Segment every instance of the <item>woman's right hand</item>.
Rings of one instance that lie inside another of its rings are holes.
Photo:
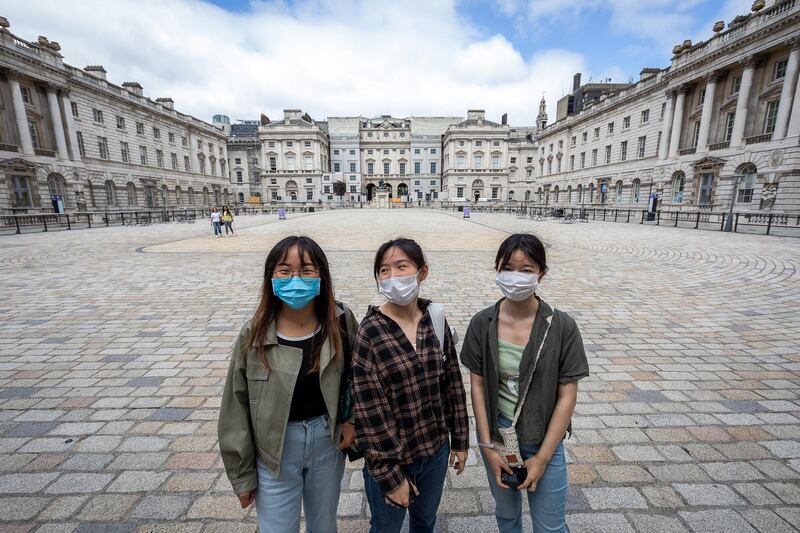
[[[254,491],[245,491],[238,495],[239,500],[241,508],[246,508],[250,506],[255,500]]]
[[[487,462],[492,473],[495,477],[496,484],[502,488],[507,489],[510,488],[501,481],[501,473],[504,471],[509,474],[513,474],[512,470],[503,457],[493,449],[486,449],[484,453],[484,461]]]

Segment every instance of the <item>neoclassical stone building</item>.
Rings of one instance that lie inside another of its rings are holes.
[[[800,209],[800,98],[797,87],[800,58],[800,1],[780,0],[727,23],[716,23],[713,36],[699,44],[686,41],[675,47],[669,68],[644,68],[638,82],[606,92],[597,92],[592,99],[583,99],[577,90],[560,101],[556,121],[539,132],[532,200],[540,204],[559,206],[597,206],[644,209],[652,197],[660,208],[681,211],[796,212]],[[580,106],[573,99],[581,97]]]
[[[0,208],[3,214],[134,210],[152,208],[205,207],[233,201],[229,188],[226,139],[224,132],[210,124],[176,111],[171,98],[148,99],[137,82],[125,82],[121,86],[110,83],[102,66],[89,66],[81,70],[64,63],[59,44],[41,37],[34,44],[12,34],[7,19],[0,18]]]

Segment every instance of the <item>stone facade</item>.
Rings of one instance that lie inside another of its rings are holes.
[[[34,44],[10,33],[8,20],[2,19],[0,23],[0,176],[0,213],[16,213],[110,211],[213,206],[232,201],[228,178],[226,138],[224,132],[210,124],[176,111],[171,98],[148,99],[137,82],[125,82],[121,86],[110,83],[102,66],[91,66],[81,69],[65,64],[58,44],[42,37]]]
[[[790,0],[774,2],[767,8],[736,19],[709,39],[694,45],[689,41],[675,47],[670,67],[663,69],[644,68],[639,81],[590,102],[577,114],[568,114],[539,133],[533,200],[538,204],[557,206],[606,206],[614,208],[645,209],[651,196],[657,199],[659,208],[685,211],[796,212],[800,206],[800,94],[796,91],[800,58],[800,3]]]

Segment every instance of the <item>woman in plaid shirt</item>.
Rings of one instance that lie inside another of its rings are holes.
[[[431,302],[418,297],[419,285],[428,276],[428,268],[421,247],[412,239],[400,238],[383,244],[375,256],[374,273],[380,293],[388,299],[381,307],[370,307],[358,330],[353,361],[353,382],[356,441],[366,454],[366,464],[363,471],[366,492],[371,511],[371,533],[390,533],[400,531],[408,508],[412,533],[433,531],[448,463],[460,474],[465,466],[469,441],[469,431],[465,394],[454,341],[445,322],[443,351],[428,309]]]

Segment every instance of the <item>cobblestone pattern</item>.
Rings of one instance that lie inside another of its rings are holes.
[[[240,510],[222,470],[215,434],[221,388],[233,339],[255,305],[267,249],[287,233],[306,233],[318,239],[329,254],[339,297],[362,315],[368,304],[379,302],[370,270],[373,252],[384,239],[404,234],[417,238],[426,250],[432,270],[422,294],[444,303],[450,320],[462,334],[472,314],[496,300],[492,266],[497,245],[511,231],[535,231],[549,243],[549,269],[541,296],[577,318],[589,356],[592,375],[581,382],[572,438],[567,442],[570,482],[567,520],[572,531],[757,531],[773,533],[800,529],[800,374],[800,275],[800,246],[796,240],[605,223],[573,224],[519,220],[511,215],[474,214],[469,221],[450,213],[420,210],[343,210],[298,216],[280,223],[271,217],[239,217],[237,238],[214,239],[203,223],[23,235],[3,238],[0,318],[0,529],[11,531],[254,531],[254,510]],[[474,447],[464,475],[449,476],[440,511],[439,532],[494,532],[493,499]],[[339,531],[366,531],[368,515],[358,463],[347,465],[339,511]]]

